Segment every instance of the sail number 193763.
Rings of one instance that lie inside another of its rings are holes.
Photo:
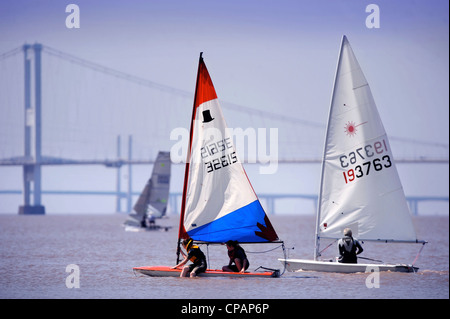
[[[388,154],[387,144],[384,139],[356,149],[356,150],[340,156],[339,159],[341,167],[346,168],[359,162],[362,163],[343,172],[345,183],[351,182],[358,178],[369,175],[372,170],[379,171],[384,168],[388,168],[392,166],[391,158]]]

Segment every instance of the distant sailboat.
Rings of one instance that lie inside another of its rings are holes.
[[[259,201],[237,156],[232,137],[227,128],[214,87],[201,54],[200,56],[191,125],[189,151],[186,164],[184,185],[178,237],[177,262],[179,262],[180,244],[181,240],[191,238],[198,243],[224,243],[232,239],[241,243],[267,243],[280,242],[277,235]],[[266,277],[275,277],[279,275],[279,270],[270,271],[237,273],[209,269],[199,276]],[[166,266],[136,267],[135,271],[151,276],[179,276],[181,269],[172,269]]]
[[[166,214],[169,194],[171,171],[171,166],[170,153],[160,151],[153,166],[152,174],[134,206],[134,213],[130,214],[128,219],[124,223],[126,231],[139,231],[140,229],[149,230],[168,230],[170,226],[164,226],[156,225],[155,220],[164,217]]]
[[[329,113],[322,167],[316,226],[316,234],[314,260],[290,259],[280,259],[290,271],[303,270],[310,270],[328,272],[364,272],[366,268],[376,266],[380,270],[411,272],[419,269],[413,265],[357,264],[348,264],[317,260],[320,255],[320,238],[337,239],[342,237],[344,228],[351,228],[354,236],[362,241],[426,243],[417,238],[403,190],[394,161],[388,139],[379,115],[368,84],[346,37],[343,35],[340,51]]]

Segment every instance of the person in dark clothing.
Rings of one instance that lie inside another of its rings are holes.
[[[244,249],[235,241],[230,240],[226,242],[227,250],[228,248],[229,263],[227,266],[223,266],[222,269],[223,271],[232,272],[238,272],[243,273],[247,270],[249,266],[249,262],[245,253]]]
[[[344,231],[344,237],[339,240],[338,244],[339,254],[338,262],[343,263],[357,263],[357,255],[363,252],[363,248],[357,240],[352,237],[352,232],[350,228],[346,228]]]
[[[193,245],[193,240],[191,238],[183,240],[183,244],[184,248],[186,249],[187,255],[181,250],[181,253],[185,259],[177,265],[171,268],[175,269],[179,267],[184,266],[182,272],[181,271],[180,277],[187,277],[189,272],[191,278],[196,276],[200,273],[205,272],[207,268],[207,263],[206,258],[204,254],[197,245]],[[194,262],[191,265],[183,266],[189,261]]]

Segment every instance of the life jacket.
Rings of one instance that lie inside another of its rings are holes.
[[[356,253],[356,246],[353,238],[348,236],[345,236],[341,242],[343,247],[344,247],[345,252],[352,253]]]
[[[339,259],[344,262],[356,262],[357,256],[356,258],[356,254],[357,246],[353,238],[349,236],[346,236],[341,239],[339,245],[344,249],[340,249],[341,257],[343,258]]]
[[[189,254],[190,256],[189,260],[195,264],[198,265],[196,264],[206,263],[206,258],[204,254],[199,248],[197,245],[193,245],[189,248],[188,252],[188,256]]]
[[[193,250],[198,249],[200,248],[196,245],[192,245],[189,249],[188,254]],[[190,259],[190,261],[194,262],[199,258],[196,255],[198,254],[194,254]]]

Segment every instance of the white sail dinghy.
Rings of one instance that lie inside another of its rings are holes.
[[[133,208],[134,212],[128,216],[127,220],[124,223],[125,231],[132,231],[134,232],[159,230],[168,231],[171,227],[156,224],[156,220],[166,217],[167,207],[169,195],[171,172],[171,166],[170,153],[161,151],[158,154],[154,164],[151,177],[147,182],[143,190]]]
[[[412,264],[356,263],[340,263],[333,259],[320,260],[320,239],[337,240],[342,238],[344,229],[349,227],[360,242],[371,241],[387,243],[427,243],[424,241],[418,240],[396,167],[387,136],[379,115],[368,84],[346,37],[343,36],[341,44],[331,101],[323,155],[317,211],[314,260],[294,259],[279,259],[286,267],[288,271],[309,271],[350,273],[372,271],[376,269],[380,271],[414,272],[419,269]]]

